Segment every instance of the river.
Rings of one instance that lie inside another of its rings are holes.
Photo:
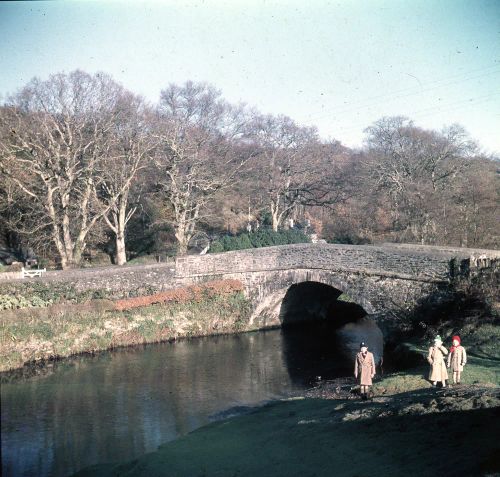
[[[365,319],[336,330],[323,323],[315,326],[195,339],[124,349],[52,363],[38,375],[4,382],[1,388],[1,439],[3,476],[66,476],[86,466],[98,463],[129,460],[154,450],[161,444],[185,434],[216,419],[243,412],[247,407],[294,394],[313,385],[320,375],[322,380],[349,375],[352,371],[352,356],[360,340],[371,341],[377,357],[382,353],[382,337],[377,327]]]

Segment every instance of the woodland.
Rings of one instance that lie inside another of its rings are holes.
[[[440,131],[423,129],[405,116],[383,117],[366,127],[363,147],[351,150],[336,139],[323,139],[315,127],[304,126],[284,115],[265,114],[246,104],[231,104],[214,85],[189,81],[181,85],[167,83],[155,105],[126,89],[105,73],[89,74],[80,70],[52,75],[45,80],[34,78],[0,105],[0,249],[21,259],[34,255],[47,265],[66,269],[90,262],[122,264],[144,256],[168,257],[203,251],[215,251],[315,239],[336,243],[364,244],[394,242],[481,248],[499,248],[498,185],[499,157],[487,155],[459,124],[445,125]]]

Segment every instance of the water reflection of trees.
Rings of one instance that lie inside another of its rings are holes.
[[[281,353],[281,336],[278,332],[194,340],[146,347],[141,350],[125,349],[91,358],[75,359],[68,364],[55,367],[52,374],[2,386],[2,438],[4,474],[65,475],[92,463],[115,461],[133,457],[155,449],[158,445],[208,422],[210,415],[232,406],[256,403],[282,393],[290,384]]]
[[[327,378],[351,369],[350,359],[339,353],[347,340],[338,333],[347,330],[333,328],[342,323],[337,309],[337,324],[332,328],[332,320],[325,320],[318,325],[291,332],[272,331],[235,336],[225,336],[132,348],[54,363],[39,375],[23,380],[2,383],[2,469],[4,475],[66,475],[93,463],[125,460],[153,450],[159,445],[208,422],[211,415],[234,406],[249,405],[281,395],[288,390],[306,385],[311,377],[320,375]]]

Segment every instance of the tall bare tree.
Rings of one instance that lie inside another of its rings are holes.
[[[238,177],[238,173],[251,155],[237,152],[235,146],[244,135],[248,122],[248,117],[244,107],[231,105],[222,99],[220,91],[207,84],[187,82],[184,86],[172,85],[161,92],[157,129],[155,135],[161,144],[156,155],[157,181],[157,196],[164,201],[167,211],[164,219],[172,224],[178,244],[178,254],[185,254],[198,225],[216,196]]]
[[[460,126],[454,125],[439,132],[424,130],[415,126],[412,121],[404,117],[385,117],[376,122],[366,130],[370,169],[376,180],[377,186],[388,194],[391,200],[394,223],[394,228],[406,234],[405,240],[417,240],[423,243],[430,243],[436,238],[436,221],[433,216],[433,207],[439,203],[447,186],[470,165],[470,160],[477,152],[477,146]]]
[[[23,233],[35,232],[40,236],[47,231],[57,251],[62,269],[79,264],[89,234],[96,224],[111,208],[113,200],[102,208],[95,199],[95,191],[101,180],[96,173],[100,162],[110,151],[109,132],[113,128],[116,103],[123,90],[109,76],[102,74],[90,75],[78,70],[68,74],[57,74],[44,81],[35,78],[9,100],[7,106],[2,109],[0,119],[3,130],[8,130],[8,136],[3,135],[0,144],[0,168],[26,198],[30,208],[23,226]]]
[[[253,120],[252,135],[259,154],[259,159],[255,168],[260,190],[271,216],[273,230],[277,231],[291,214],[300,206],[326,205],[340,200],[342,194],[336,178],[338,171],[334,158],[338,153],[338,144],[334,142],[330,143],[321,143],[316,128],[310,127],[301,127],[288,117],[284,116],[260,115]]]
[[[478,157],[464,173],[459,176],[451,188],[447,188],[445,200],[441,201],[438,208],[441,230],[442,243],[452,243],[466,247],[483,247],[498,248],[500,244],[500,194],[499,169],[500,161],[493,158]]]
[[[127,259],[125,239],[127,225],[137,210],[137,200],[133,200],[132,194],[139,194],[140,172],[149,164],[156,146],[151,129],[151,112],[144,103],[142,99],[128,92],[123,92],[120,97],[115,110],[113,127],[109,132],[109,154],[104,157],[99,166],[100,187],[96,190],[98,197],[103,206],[107,211],[104,215],[105,222],[114,235],[115,243],[115,264],[120,265],[126,264]]]

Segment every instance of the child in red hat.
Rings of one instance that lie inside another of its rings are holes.
[[[453,384],[460,384],[461,373],[466,363],[467,357],[465,348],[461,344],[461,338],[457,335],[452,337],[452,347],[450,348],[450,352],[448,356],[447,365],[452,370],[453,374]]]

